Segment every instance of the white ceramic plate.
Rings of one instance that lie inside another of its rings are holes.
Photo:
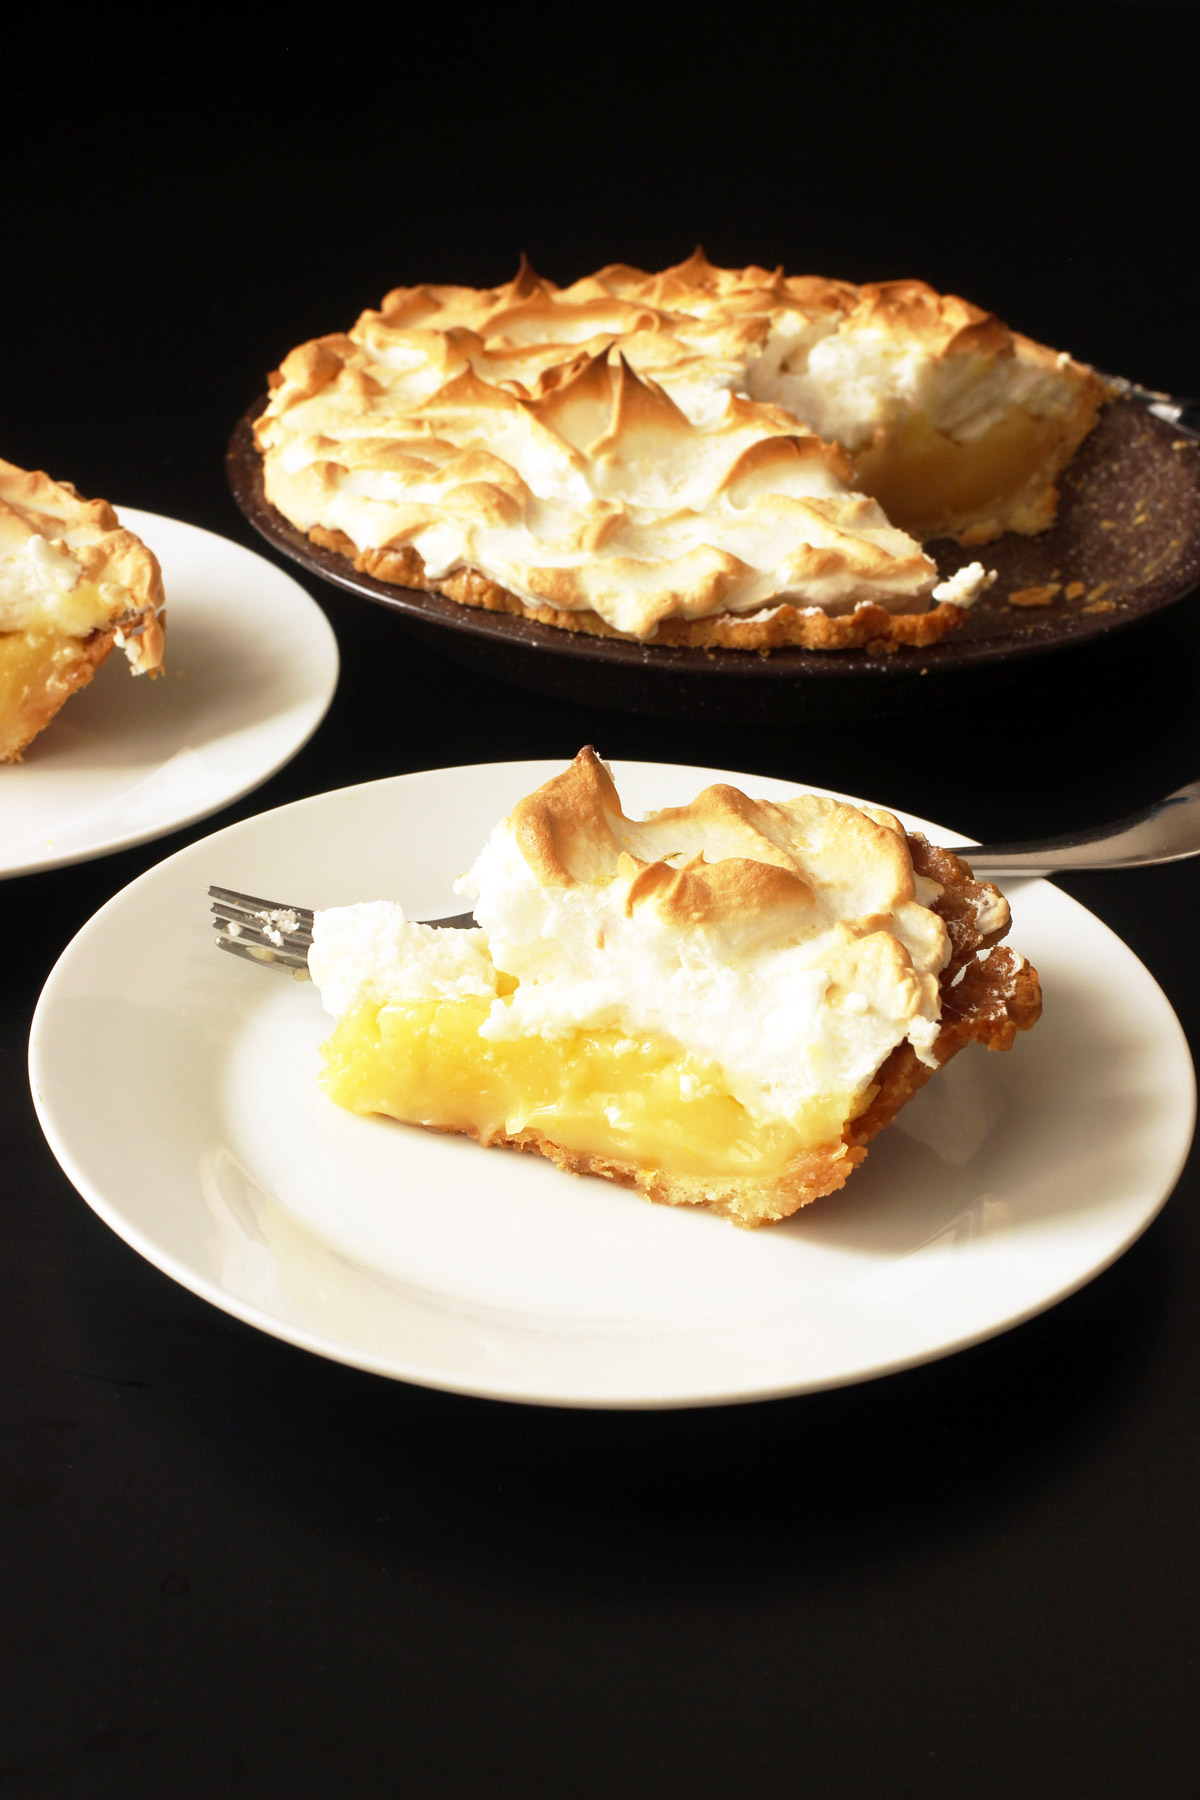
[[[259,556],[200,527],[124,507],[119,518],[154,550],[162,565],[167,603],[167,657],[162,678],[132,679],[124,655],[113,653],[86,690],[71,699],[16,765],[0,765],[0,878],[84,861],[146,841],[204,817],[263,783],[300,749],[324,718],[339,675],[336,640],[322,611],[295,580]]]
[[[779,1226],[748,1233],[706,1213],[650,1206],[621,1188],[560,1173],[545,1161],[338,1110],[314,1086],[326,1022],[314,987],[215,951],[204,892],[210,882],[319,907],[393,895],[417,918],[457,909],[452,886],[498,818],[561,764],[515,763],[413,774],[319,796],[232,826],[174,855],[117,895],[80,932],[52,971],[35,1014],[30,1057],[34,1099],[51,1148],[80,1193],[129,1244],[184,1286],[258,1328],[335,1359],[431,1386],[515,1400],[579,1406],[663,1406],[735,1401],[829,1387],[916,1364],[985,1338],[1042,1310],[1102,1270],[1143,1230],[1174,1186],[1191,1138],[1196,1094],[1188,1049],[1170,1005],[1143,966],[1105,926],[1048,882],[1013,884],[1014,942],[1042,971],[1045,1019],[1005,1056],[969,1049],[911,1102],[843,1192]],[[779,781],[664,765],[622,764],[616,777],[630,812],[684,802],[711,779],[731,780],[769,798],[795,791]]]

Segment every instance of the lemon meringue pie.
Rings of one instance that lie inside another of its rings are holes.
[[[383,580],[437,591],[468,605],[517,612],[568,628],[649,641],[763,649],[790,642],[814,648],[934,642],[956,626],[989,579],[979,563],[943,584],[919,540],[943,535],[982,545],[1005,531],[1037,532],[1053,520],[1057,477],[1094,422],[1107,390],[1088,368],[1010,331],[992,314],[912,280],[856,285],[756,268],[718,270],[699,253],[658,275],[614,264],[562,290],[527,267],[500,289],[424,286],[394,290],[350,329],[299,346],[284,360],[256,429],[267,499],[297,527]]]
[[[492,835],[459,888],[473,897],[477,929],[452,932],[410,922],[386,900],[316,913],[309,967],[337,1027],[323,1048],[325,1092],[344,1107],[541,1154],[565,1170],[600,1175],[660,1202],[706,1205],[747,1226],[780,1219],[842,1186],[874,1136],[935,1070],[972,1039],[1002,1050],[1041,1013],[1037,973],[999,941],[1010,924],[1006,901],[954,856],[906,833],[894,816],[814,795],[767,803],[724,785],[639,821],[626,817],[608,768],[587,748],[565,772],[522,801]]]
[[[0,760],[15,761],[73,693],[84,687],[115,646],[124,649],[135,674],[158,674],[164,645],[162,576],[155,555],[131,532],[122,528],[114,510],[103,500],[84,501],[71,486],[0,460]]]

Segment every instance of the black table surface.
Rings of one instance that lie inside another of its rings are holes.
[[[24,1048],[39,987],[67,939],[124,883],[210,828],[330,787],[442,764],[575,753],[696,762],[864,792],[983,839],[1041,835],[1122,813],[1200,773],[1200,602],[1190,600],[1125,632],[1000,674],[984,692],[856,722],[757,725],[658,718],[530,696],[455,662],[380,609],[308,582],[340,639],[342,682],[327,721],[286,770],[212,821],[118,856],[0,884],[9,971],[3,985],[0,1312],[0,1791],[22,1796],[631,1794],[1159,1796],[1191,1792],[1198,1773],[1196,1476],[1200,1185],[1194,1157],[1160,1218],[1113,1268],[1039,1319],[949,1360],[839,1392],[742,1407],[654,1414],[545,1411],[426,1391],[340,1367],[259,1334],[182,1291],[108,1232],[73,1190],[43,1142],[28,1095]],[[617,257],[659,267],[703,238],[713,258],[848,275],[916,274],[992,306],[1020,329],[1156,386],[1197,391],[1194,76],[1200,31],[1189,7],[1069,5],[869,10],[848,26],[814,8],[684,27],[674,12],[618,12],[565,44],[558,14],[535,9],[476,34],[399,15],[379,37],[337,15],[276,29],[256,15],[80,24],[69,51],[32,31],[5,58],[56,75],[55,98],[23,79],[6,168],[7,208],[0,455],[258,546],[224,489],[221,451],[232,424],[292,342],[343,325],[397,282],[505,280],[521,247],[560,281]],[[1199,863],[1063,882],[1144,960],[1196,1042]]]

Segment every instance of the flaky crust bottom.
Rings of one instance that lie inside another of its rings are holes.
[[[596,1176],[635,1190],[650,1202],[682,1206],[704,1206],[747,1228],[780,1221],[814,1200],[836,1193],[867,1155],[866,1144],[893,1119],[927,1080],[973,1040],[997,1051],[1009,1048],[1017,1030],[1029,1028],[1040,1014],[1041,1000],[1037,973],[1006,947],[998,947],[970,969],[954,994],[960,1009],[946,1024],[935,1043],[936,1067],[922,1063],[907,1042],[892,1052],[877,1074],[878,1091],[865,1112],[849,1125],[841,1140],[796,1154],[775,1179],[765,1183],[761,1177],[694,1177],[675,1175],[618,1158],[570,1150],[530,1127],[514,1135],[467,1130],[463,1134],[488,1147],[505,1147],[539,1154],[567,1173]]]
[[[993,506],[941,517],[928,535],[952,537],[963,547],[981,547],[1010,532],[1025,536],[1039,534],[1055,522],[1059,500],[1058,479],[1096,423],[1102,408],[1113,396],[1091,371],[1076,392],[1074,403],[1061,422],[1057,440],[1019,491]],[[1023,338],[1018,341],[1041,357],[1051,353]]]
[[[798,1153],[772,1181],[753,1176],[694,1177],[674,1175],[624,1159],[571,1150],[531,1127],[513,1135],[469,1129],[459,1132],[488,1147],[505,1147],[539,1154],[566,1172],[596,1176],[637,1191],[648,1201],[672,1205],[704,1206],[748,1228],[782,1220],[814,1200],[837,1192],[867,1155],[866,1144],[894,1118],[926,1081],[972,1041],[997,1052],[1010,1049],[1017,1032],[1031,1028],[1040,1017],[1042,1004],[1038,972],[1011,949],[980,933],[976,925],[980,900],[996,891],[989,884],[976,882],[964,860],[911,834],[908,839],[915,872],[937,882],[943,891],[935,907],[947,927],[952,954],[939,979],[943,1025],[933,1047],[934,1064],[923,1063],[907,1041],[894,1048],[877,1073],[874,1098],[837,1141]]]
[[[926,612],[894,613],[875,603],[861,603],[851,612],[835,616],[783,602],[758,618],[727,613],[691,620],[665,620],[650,643],[656,646],[733,649],[763,653],[786,647],[825,651],[864,648],[887,653],[902,646],[925,647],[941,640],[960,626],[965,615],[961,607],[944,601]],[[523,600],[477,571],[462,569],[443,579],[427,579],[422,558],[413,548],[359,550],[345,533],[317,525],[307,534],[313,543],[348,557],[358,571],[394,585],[437,593],[472,608],[525,617],[572,632],[639,642],[616,629],[591,610],[576,612]]]
[[[78,655],[68,662],[55,668],[53,676],[38,692],[28,692],[8,715],[0,719],[0,762],[19,762],[30,743],[50,722],[69,698],[90,683],[97,669],[114,649],[116,627],[102,631],[97,631],[78,641]]]
[[[637,1191],[649,1202],[682,1206],[703,1206],[748,1227],[784,1219],[809,1201],[838,1190],[867,1153],[860,1145],[842,1141],[797,1154],[774,1181],[766,1183],[759,1177],[693,1177],[670,1174],[623,1159],[570,1150],[530,1127],[512,1136],[501,1132],[489,1134],[470,1128],[456,1135],[465,1135],[485,1146],[529,1151],[544,1157],[566,1173],[595,1176]]]

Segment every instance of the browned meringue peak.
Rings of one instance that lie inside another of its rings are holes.
[[[605,887],[620,877],[630,882],[624,905],[626,917],[647,903],[677,930],[723,923],[754,936],[757,922],[770,915],[774,932],[781,932],[780,908],[795,914],[798,925],[810,925],[823,912],[878,928],[886,918],[918,901],[911,856],[902,826],[893,814],[806,794],[781,802],[755,800],[725,783],[706,788],[685,806],[662,809],[637,820],[626,817],[610,771],[591,746],[585,746],[568,768],[518,803],[507,821],[512,837],[538,883],[544,888]],[[939,921],[927,925],[943,961],[947,939]]]
[[[818,277],[786,277],[780,268],[719,269],[698,248],[685,262],[653,275],[626,264],[613,264],[562,289],[536,275],[525,260],[513,282],[492,290],[428,287],[393,290],[377,315],[364,314],[355,331],[364,334],[373,318],[390,328],[415,325],[446,332],[465,327],[490,345],[542,350],[548,345],[593,345],[602,338],[617,342],[639,372],[686,379],[693,361],[704,357],[729,364],[742,378],[773,331],[789,348],[789,363],[795,360],[795,338],[801,333],[806,346],[833,331],[875,334],[919,346],[923,354],[936,358],[977,353],[1011,359],[1022,342],[995,316],[954,295],[941,295],[920,280],[897,280],[858,286]],[[767,366],[773,376],[777,360],[768,357]]]
[[[859,289],[856,302],[847,313],[847,322],[917,341],[930,353],[939,357],[976,352],[1011,358],[1016,352],[1018,339],[998,317],[955,295],[942,295],[919,280],[894,280],[866,284]]]
[[[353,335],[383,350],[394,331],[416,328],[441,332],[470,331],[488,348],[497,371],[506,353],[537,377],[540,364],[560,364],[564,346],[595,355],[606,344],[618,342],[627,360],[640,372],[665,382],[698,383],[718,392],[741,385],[745,367],[767,335],[773,309],[798,304],[778,282],[772,287],[741,279],[764,271],[716,271],[698,251],[689,262],[656,278],[617,264],[562,289],[536,275],[525,260],[513,282],[492,290],[425,286],[391,291],[378,313],[364,313]],[[812,310],[820,311],[838,299],[835,291],[846,285],[803,280],[795,284],[811,294]],[[702,266],[720,284],[718,293],[687,277]]]
[[[757,801],[730,785],[710,786],[689,803],[633,819],[625,815],[609,770],[588,746],[567,769],[521,802],[494,834],[459,888],[472,896],[494,958],[522,983],[504,1029],[528,1010],[584,1018],[590,980],[603,986],[616,966],[624,968],[624,1026],[631,1027],[639,1010],[688,1042],[696,1029],[706,1037],[706,1051],[728,1067],[718,1040],[742,1034],[756,1009],[746,990],[735,996],[730,986],[743,976],[762,980],[758,1009],[787,964],[819,965],[830,982],[849,991],[871,990],[891,1021],[907,1021],[885,1045],[875,1043],[852,1087],[857,1089],[910,1026],[928,1049],[937,1032],[938,976],[952,953],[947,927],[932,907],[941,889],[914,874],[911,847],[897,819],[883,811],[865,811],[822,795],[800,794],[781,802]],[[736,1060],[758,1062],[761,1079],[780,1078],[754,1032]],[[811,1045],[829,1023],[818,1006],[805,1027],[790,1020]],[[1007,910],[998,896],[997,926],[1007,921]],[[721,970],[714,987],[702,973]]]
[[[505,378],[495,379],[494,352],[463,326],[438,335],[412,328],[392,335],[386,362],[349,338],[330,337],[291,353],[259,430],[268,499],[302,528],[342,531],[359,551],[413,548],[431,580],[465,567],[481,571],[529,603],[595,614],[619,632],[646,639],[664,619],[753,612],[786,599],[840,613],[870,601],[892,610],[923,606],[937,578],[932,562],[867,497],[850,491],[847,460],[779,408],[723,391],[718,404],[692,418],[659,383],[634,373],[620,350],[573,352],[553,381],[518,382],[505,355]]]
[[[685,262],[654,275],[626,264],[611,264],[563,289],[536,274],[524,258],[516,278],[496,289],[426,286],[390,291],[377,314],[365,313],[361,322],[378,318],[390,326],[445,330],[462,325],[485,337],[513,343],[534,342],[551,327],[554,341],[563,344],[599,335],[623,336],[678,327],[683,320],[715,320],[739,344],[750,345],[763,339],[772,316],[781,311],[837,317],[852,310],[859,292],[851,284],[814,277],[785,277],[781,270],[716,268],[698,248]]]
[[[636,314],[652,308],[660,325],[652,331],[641,320],[620,344],[633,366],[668,385],[688,412],[725,386],[778,403],[822,436],[839,440],[854,458],[860,485],[880,499],[896,522],[920,536],[956,535],[966,542],[985,542],[1003,530],[1040,531],[1054,515],[1053,481],[1093,423],[1106,391],[1091,370],[1010,330],[994,314],[914,279],[854,285],[758,268],[719,270],[698,249],[684,263],[655,275],[618,263],[559,291],[526,267],[509,288],[493,290],[478,317],[489,338],[503,338],[506,319],[520,314],[526,339],[538,317],[560,340],[577,313],[600,318],[603,304],[618,300]],[[898,456],[927,488],[941,488],[931,507],[894,471]]]

